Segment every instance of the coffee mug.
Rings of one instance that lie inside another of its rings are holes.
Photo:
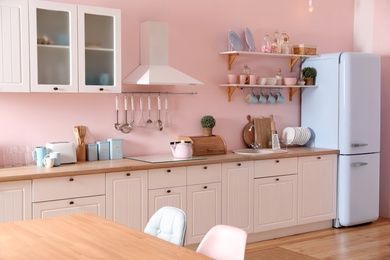
[[[233,74],[229,74],[228,76],[227,74],[228,80],[228,84],[237,84],[237,82],[238,76]]]
[[[47,151],[46,152],[46,147],[42,146],[37,146],[39,147],[35,147],[34,151],[32,152],[32,156],[33,160],[35,160],[37,164],[37,166],[44,166],[42,160],[44,158],[45,158]]]
[[[46,157],[42,159],[42,164],[47,168],[51,168],[53,167],[55,162],[55,158],[47,157]]]
[[[249,78],[250,83],[248,84],[252,85],[256,85],[257,80],[258,76],[254,75],[250,75]]]
[[[246,82],[246,77],[248,76],[244,75],[240,75],[239,78],[239,84],[244,85]]]
[[[60,166],[60,161],[61,163],[60,158],[60,152],[51,152],[49,155],[50,158],[54,158],[55,159],[54,166]]]
[[[276,100],[274,96],[270,91],[267,99],[268,104],[269,103],[275,103]]]
[[[254,93],[253,92],[249,94],[245,97],[246,102],[250,104],[256,104],[258,101],[258,99]]]
[[[267,102],[267,97],[262,94],[264,93],[260,92],[260,95],[258,100],[260,100],[258,102],[263,104]]]
[[[276,102],[279,103],[283,103],[284,102],[284,98],[281,93],[282,92],[278,92],[277,96],[276,97]]]

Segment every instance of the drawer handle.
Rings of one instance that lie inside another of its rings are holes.
[[[277,178],[276,177],[276,181],[279,181],[281,179]]]
[[[105,89],[103,88],[99,88],[99,91],[103,91]]]
[[[131,173],[126,173],[126,176],[131,176]]]
[[[168,169],[167,172],[170,173],[171,171],[171,169]]]
[[[238,163],[237,166],[241,166],[241,163]]]
[[[202,187],[205,189],[206,189],[209,187],[207,186]]]
[[[321,159],[320,155],[319,157],[318,155],[317,159]]]
[[[171,193],[171,190],[167,190],[167,193]]]
[[[209,168],[206,166],[204,166],[203,169],[205,169],[205,170]]]
[[[281,161],[277,160],[274,162],[278,163]]]
[[[70,178],[69,181],[72,181],[70,182],[74,181],[74,178]]]
[[[72,205],[74,204],[74,201],[70,201],[69,204]]]
[[[54,87],[53,90],[57,91],[59,88],[58,87]]]

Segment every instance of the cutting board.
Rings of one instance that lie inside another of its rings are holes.
[[[254,123],[256,128],[258,143],[260,143],[262,148],[270,148],[271,146],[271,119],[269,118],[254,118]]]
[[[245,143],[249,148],[250,144],[253,144],[254,140],[254,131],[249,131],[250,128],[253,123],[253,121],[250,115],[247,115],[247,118],[248,122],[245,126],[243,130],[243,138]]]

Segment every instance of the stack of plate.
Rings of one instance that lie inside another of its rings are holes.
[[[285,144],[290,145],[304,145],[310,140],[311,134],[310,128],[306,127],[288,127],[283,130],[282,140],[283,140]]]

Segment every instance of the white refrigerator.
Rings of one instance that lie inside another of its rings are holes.
[[[339,149],[337,187],[337,217],[333,223],[334,227],[350,226],[375,221],[379,216],[379,178],[380,144],[380,57],[376,54],[344,52],[340,53],[325,54],[318,57],[309,58],[304,61],[303,67],[313,67],[317,69],[316,88],[303,88],[301,98],[301,125],[309,127],[315,132],[314,145],[317,147]]]

